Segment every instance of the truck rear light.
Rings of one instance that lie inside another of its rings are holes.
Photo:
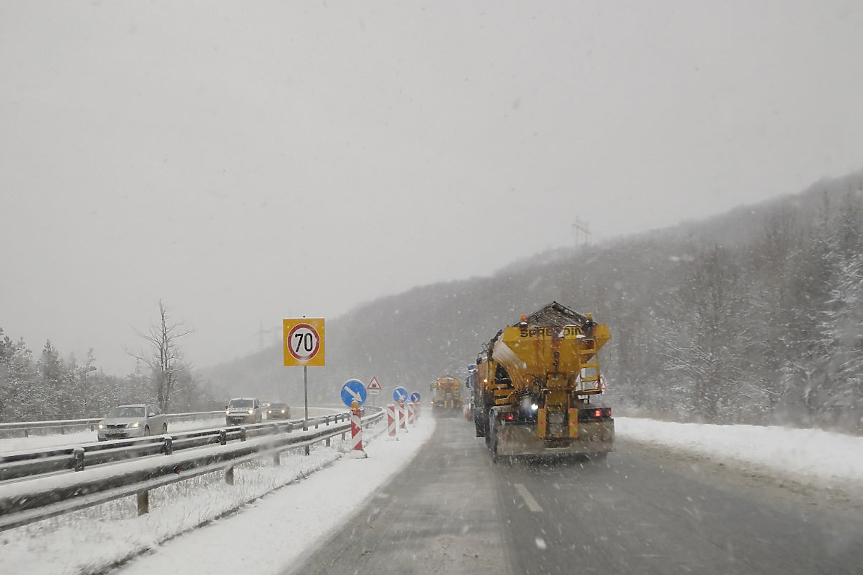
[[[603,415],[603,411],[600,409],[596,409],[593,414],[596,419],[600,419]]]
[[[507,414],[506,414],[504,419],[507,421],[513,421],[514,419],[514,415],[511,413]]]

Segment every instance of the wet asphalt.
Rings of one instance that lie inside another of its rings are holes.
[[[697,573],[701,575],[778,574],[863,574],[863,502],[850,500],[826,501],[816,489],[795,494],[769,478],[755,481],[743,472],[622,441],[606,461],[570,460],[551,462],[521,461],[493,464],[482,439],[475,437],[472,423],[459,418],[438,418],[436,432],[412,463],[389,483],[343,528],[330,536],[303,564],[291,566],[285,573],[319,574],[390,573],[514,574],[571,573],[660,574]]]

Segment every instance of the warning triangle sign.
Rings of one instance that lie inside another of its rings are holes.
[[[373,376],[370,382],[367,386],[367,390],[377,390],[379,391],[383,388],[377,379],[376,376]]]

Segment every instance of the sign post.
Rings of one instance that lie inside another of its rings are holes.
[[[345,382],[342,387],[340,395],[344,404],[350,408],[351,412],[352,453],[360,452],[362,457],[366,456],[363,448],[362,439],[361,414],[360,406],[364,403],[367,397],[367,390],[365,385],[360,380],[352,379]]]
[[[376,376],[373,376],[367,387],[368,394],[373,396],[372,401],[372,405],[376,407],[376,397],[382,389],[382,387],[378,380]]]
[[[396,403],[399,414],[399,422],[398,427],[406,431],[407,433],[405,403],[408,398],[408,392],[404,387],[400,386],[394,389],[393,394],[393,398]]]
[[[285,366],[303,366],[304,398],[304,408],[303,431],[308,430],[308,383],[307,370],[308,366],[325,366],[325,359],[324,318],[305,318],[297,318],[283,319],[283,350]]]

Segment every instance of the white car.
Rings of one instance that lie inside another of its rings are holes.
[[[226,409],[226,421],[227,425],[234,425],[244,423],[261,423],[263,418],[263,413],[259,400],[255,398],[236,398],[231,399]]]
[[[146,404],[118,405],[108,413],[107,417],[98,424],[97,436],[99,441],[156,435],[167,433],[167,417],[155,406]]]

